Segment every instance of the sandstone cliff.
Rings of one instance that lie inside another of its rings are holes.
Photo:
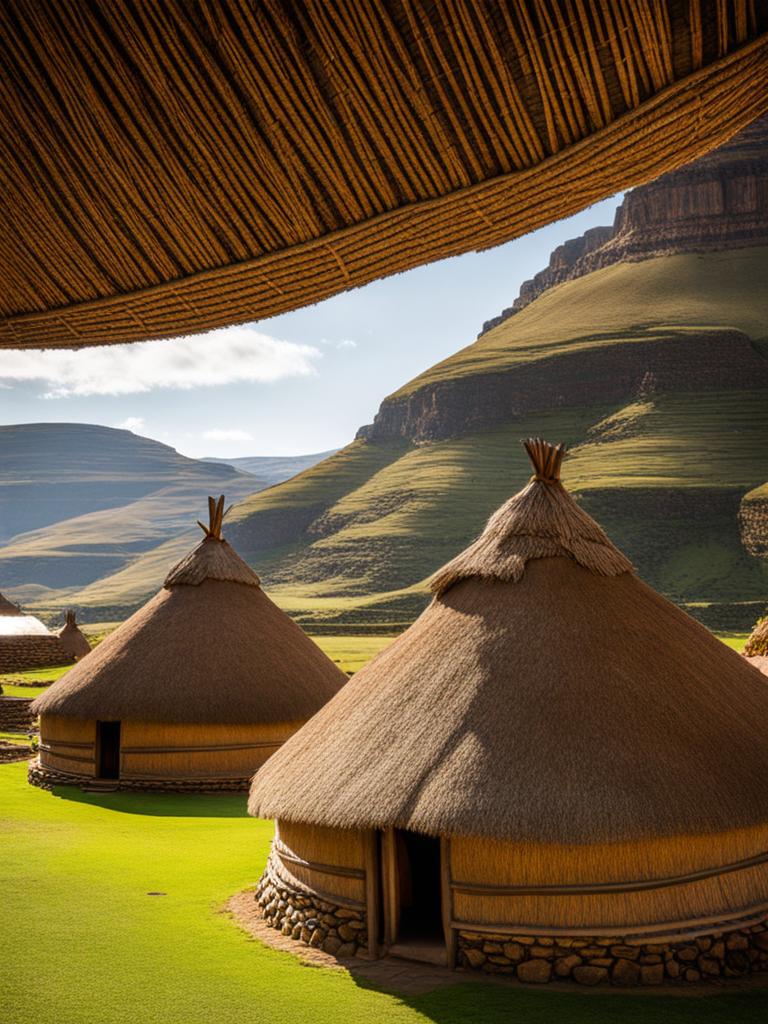
[[[768,117],[763,117],[720,149],[678,170],[629,192],[617,210],[613,226],[592,228],[578,238],[569,240],[554,250],[548,266],[522,285],[518,297],[511,306],[483,324],[481,335],[506,320],[553,286],[618,262],[671,253],[709,251],[755,244],[768,239]]]

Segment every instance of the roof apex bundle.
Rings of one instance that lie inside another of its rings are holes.
[[[567,556],[599,575],[614,576],[632,569],[630,561],[614,546],[600,526],[580,508],[560,482],[560,468],[565,452],[565,445],[551,445],[539,438],[529,438],[523,442],[534,469],[534,474],[526,487],[503,505],[493,514],[481,536],[470,546],[436,573],[431,580],[431,590],[439,596],[462,579],[475,578],[515,582],[521,578],[527,562],[533,558]]]

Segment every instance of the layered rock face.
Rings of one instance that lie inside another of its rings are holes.
[[[629,192],[616,213],[613,227],[594,227],[578,238],[569,240],[554,250],[548,266],[522,285],[519,296],[511,306],[483,324],[481,335],[506,320],[553,286],[618,262],[642,259],[664,254],[719,250],[760,243],[768,239],[768,117],[763,117],[718,150],[678,170]]]

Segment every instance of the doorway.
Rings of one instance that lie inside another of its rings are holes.
[[[394,830],[398,899],[398,919],[396,937],[399,942],[444,942],[441,894],[441,846],[438,838],[404,830]]]
[[[120,757],[121,723],[117,721],[98,721],[97,726],[97,741],[96,745],[97,755],[97,778],[118,780],[120,776]]]

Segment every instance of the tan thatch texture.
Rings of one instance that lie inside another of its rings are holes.
[[[768,5],[751,0],[661,0],[651,3],[462,0],[416,4],[399,0],[313,0],[191,4],[176,0],[113,4],[10,0],[0,7],[0,102],[5,183],[0,218],[13,226],[0,243],[0,346],[41,346],[102,344],[177,334],[265,317],[437,258],[500,243],[692,159],[725,140],[768,108]]]
[[[747,657],[764,656],[768,656],[768,615],[758,621],[744,648],[743,652]]]
[[[58,637],[67,653],[74,660],[78,660],[90,653],[91,649],[89,642],[77,625],[75,612],[69,609],[66,613],[66,623],[58,633]]]
[[[254,815],[347,828],[403,827],[434,834],[472,835],[556,844],[606,842],[727,832],[768,822],[768,689],[760,672],[626,569],[608,574],[575,558],[573,545],[561,544],[560,556],[530,554],[522,575],[507,573],[504,551],[526,529],[516,513],[490,521],[493,540],[473,575],[473,559],[461,560],[422,617],[363,670],[261,769],[254,780],[249,807]],[[539,514],[544,494],[556,487],[558,537],[604,536],[587,518],[560,486],[541,478],[529,484],[512,509],[528,513],[531,544],[550,536],[552,518]],[[501,572],[492,571],[494,552]]]
[[[170,572],[161,591],[35,701],[35,713],[86,718],[182,723],[297,723],[313,715],[346,682],[346,677],[303,631],[264,594],[256,575],[220,536],[223,498],[211,505],[211,525],[203,541]]]
[[[0,593],[0,617],[20,616],[24,614],[19,607],[11,602]]]
[[[594,572],[606,576],[614,576],[631,570],[631,563],[612,543],[598,524],[575,503],[560,482],[560,466],[564,452],[564,446],[553,448],[538,440],[532,439],[525,443],[534,467],[534,475],[528,485],[493,514],[481,536],[468,548],[436,573],[431,582],[432,591],[440,595],[461,579],[476,578],[515,582],[520,579],[529,560],[535,558],[567,556]]]

